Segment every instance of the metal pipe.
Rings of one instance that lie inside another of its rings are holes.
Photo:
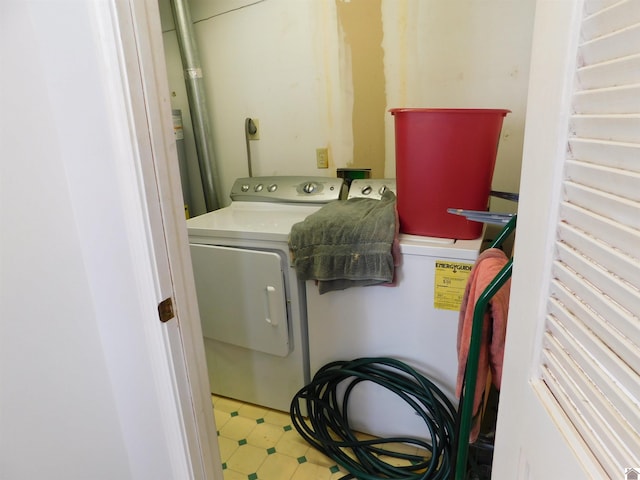
[[[189,8],[186,0],[171,0],[171,5],[183,67],[191,117],[193,127],[199,166],[202,181],[206,210],[211,211],[220,208],[221,203],[217,194],[220,190],[216,164],[214,158],[206,99],[203,76]]]
[[[254,122],[251,118],[245,118],[245,139],[247,155],[248,171],[248,176],[251,177],[253,176],[252,171],[252,163],[250,143],[250,135],[253,135],[258,131]]]

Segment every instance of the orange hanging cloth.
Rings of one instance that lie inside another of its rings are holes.
[[[473,416],[469,441],[474,443],[479,436],[484,399],[490,371],[492,384],[499,390],[501,382],[511,280],[509,279],[490,300],[484,316],[476,384],[473,402]],[[465,289],[460,312],[457,341],[458,359],[458,370],[456,392],[459,399],[461,395],[471,338],[475,305],[482,294],[509,260],[502,250],[495,248],[490,248],[480,254],[472,270]]]

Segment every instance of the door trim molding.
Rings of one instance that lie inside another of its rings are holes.
[[[155,314],[156,325],[145,329],[148,350],[153,357],[160,403],[165,407],[167,440],[173,458],[172,462],[182,478],[223,480],[202,336],[189,251],[171,109],[158,5],[156,0],[111,0],[108,4],[96,2],[97,16],[102,32],[116,40],[103,46],[107,60],[113,68],[109,79],[124,99],[127,119],[123,123],[122,112],[114,116],[113,123],[131,151],[134,164],[119,174],[137,172],[138,201],[143,211],[131,208],[129,222],[145,222],[146,237],[143,241],[138,237],[131,239],[131,248],[142,267],[155,269],[155,278],[139,287],[147,291],[140,293],[154,298],[153,310],[164,298],[173,297],[176,317],[162,324]]]

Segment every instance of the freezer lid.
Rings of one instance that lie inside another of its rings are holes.
[[[428,237],[404,234],[400,234],[399,238],[400,242],[400,248],[403,255],[415,255],[437,257],[456,258],[461,260],[474,261],[477,257],[483,242],[483,236],[473,240],[462,240]]]

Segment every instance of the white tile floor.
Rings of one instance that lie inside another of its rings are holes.
[[[337,480],[345,475],[346,471],[338,466],[336,462],[311,447],[296,431],[287,412],[281,412],[223,397],[212,396],[214,411],[225,480]],[[411,453],[417,453],[417,449],[410,447]],[[363,438],[372,438],[365,435],[357,434]],[[404,450],[404,445],[398,448]]]
[[[276,411],[223,397],[213,396],[215,420],[219,435],[218,440],[223,465],[225,480],[331,480],[340,478],[346,473],[338,467],[335,462],[318,452],[303,440],[293,427],[288,413]]]

